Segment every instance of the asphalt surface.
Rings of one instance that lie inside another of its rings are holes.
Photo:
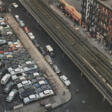
[[[82,77],[79,70],[68,58],[60,49],[51,39],[48,35],[41,27],[30,15],[19,3],[19,8],[15,9],[16,8],[12,8],[12,10],[13,14],[17,14],[21,16],[19,17],[23,20],[30,30],[31,31],[33,32],[36,37],[37,42],[40,43],[41,46],[46,46],[44,45],[50,44],[52,45],[56,53],[54,60],[61,70],[62,72],[62,74],[66,75],[70,80],[72,84],[70,88],[71,94],[72,92],[72,97],[71,101],[66,104],[65,104],[54,110],[51,112],[112,112],[112,106],[109,105],[107,101],[104,101],[103,103],[103,98],[101,95],[89,81],[83,76]],[[9,4],[15,0],[5,0],[6,3]],[[1,101],[0,104],[1,106]],[[2,112],[1,110],[0,112]]]

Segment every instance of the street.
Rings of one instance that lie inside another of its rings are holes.
[[[101,95],[91,83],[83,76],[81,76],[81,74],[79,70],[68,58],[61,50],[51,39],[48,35],[40,26],[30,15],[22,6],[18,1],[19,6],[20,7],[16,9],[12,8],[13,15],[14,14],[18,14],[20,17],[25,23],[28,27],[34,34],[36,37],[37,42],[42,46],[44,46],[48,44],[51,44],[53,47],[56,53],[56,55],[54,59],[55,62],[59,67],[64,75],[66,75],[70,80],[72,84],[70,88],[70,90],[72,94],[72,98],[70,102],[66,104],[61,107],[57,108],[58,109],[51,111],[54,112],[110,112],[112,111],[112,107],[105,101],[103,103],[103,98]],[[10,2],[9,0],[5,0],[5,2],[10,3]],[[15,0],[10,1],[12,2],[13,1]]]

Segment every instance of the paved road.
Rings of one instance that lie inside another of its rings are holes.
[[[80,72],[76,66],[67,58],[60,49],[49,37],[40,26],[40,25],[36,23],[36,22],[26,11],[20,4],[18,9],[14,10],[13,11],[12,9],[13,13],[18,14],[20,15],[21,19],[23,19],[25,23],[28,27],[34,34],[36,36],[36,40],[40,43],[41,46],[45,46],[46,44],[50,44],[54,47],[56,54],[56,56],[54,60],[60,68],[62,71],[62,73],[68,76],[72,84],[71,88],[70,88],[72,95],[72,100],[68,103],[55,110],[51,111],[54,112],[112,112],[112,107],[105,101],[106,102],[102,102],[102,97],[100,93],[95,89],[85,77],[81,77]],[[6,0],[5,0],[8,4],[11,0]],[[79,92],[76,92],[77,89],[79,89]],[[11,1],[15,1],[13,0]],[[86,100],[86,104],[85,102]]]

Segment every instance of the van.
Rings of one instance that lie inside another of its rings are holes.
[[[45,48],[46,46],[46,51],[52,56],[54,56],[54,50],[51,45],[46,45]]]
[[[2,77],[1,82],[1,84],[5,85],[9,80],[11,76],[10,74],[6,74]]]

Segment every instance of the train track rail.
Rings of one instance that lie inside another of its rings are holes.
[[[76,32],[73,32],[68,25],[59,18],[42,0],[24,0],[25,4],[27,4],[32,10],[34,14],[38,16],[38,19],[42,21],[44,23],[42,24],[41,24],[45,30],[49,33],[56,42],[62,49],[72,60],[84,73],[88,78],[103,95],[112,105],[112,90],[110,90],[105,83],[101,79],[101,77],[104,77],[105,80],[109,82],[108,83],[112,85],[112,74],[111,76],[112,71],[111,68],[112,68],[107,59],[105,59],[105,56],[100,54],[97,49],[96,49],[92,47],[79,37],[81,36],[80,34],[76,34]],[[35,7],[32,7],[33,6]]]
[[[52,15],[52,11],[48,8],[46,6],[42,1],[38,0],[38,4],[40,1],[40,5],[41,3],[43,7],[40,7],[41,8],[40,11],[43,11],[41,13],[45,11],[47,12],[43,13],[47,17],[50,19],[51,18],[56,18],[54,19],[56,20],[52,19],[52,23],[57,25],[60,26],[61,23],[61,26],[65,30],[62,30],[62,28],[59,27],[57,29],[60,29],[63,33],[64,38],[68,38],[66,39],[70,38],[70,40],[74,41],[75,42],[76,40],[76,44],[80,45],[77,47],[76,46],[75,49],[76,51],[76,47],[78,52],[80,49],[80,54],[83,55],[83,52],[85,56],[86,54],[86,57],[84,56],[82,56],[88,59],[89,62],[95,64],[97,70],[97,71],[101,72],[100,71],[102,71],[101,73],[105,78],[106,79],[112,84],[112,74],[111,76],[112,71],[108,63],[108,67],[106,63],[108,62],[106,60],[104,63],[105,58],[104,57],[102,61],[101,58],[102,60],[101,54],[96,54],[96,51],[92,49],[92,50],[89,49],[93,47],[88,46],[86,42],[86,45],[84,41],[81,41],[80,37],[77,35],[76,34],[76,33],[71,32],[71,30],[67,27],[65,23],[61,21],[60,20],[56,15],[55,17],[53,13]],[[35,6],[36,4],[36,3],[35,0],[31,0],[34,2],[35,2]],[[100,59],[98,56],[98,55],[101,57]],[[72,47],[74,48],[73,44]],[[97,68],[100,68],[100,70],[98,69]],[[62,23],[64,25],[62,26]],[[37,6],[39,7],[39,5]],[[44,10],[43,8],[44,6]],[[49,24],[51,24],[50,22]],[[71,38],[70,37],[71,34]],[[73,43],[72,41],[71,43]],[[82,47],[83,45],[83,49]],[[89,60],[90,58],[90,62]],[[92,66],[94,66],[93,64]],[[104,73],[102,74],[102,72]],[[103,74],[105,74],[107,75],[105,75]],[[50,15],[47,15],[48,14]]]

